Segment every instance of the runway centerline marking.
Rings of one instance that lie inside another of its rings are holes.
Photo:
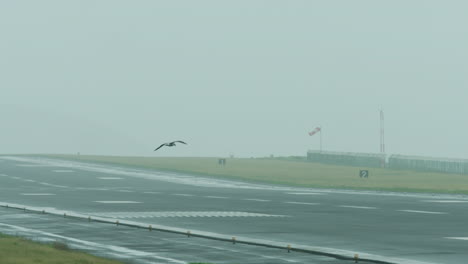
[[[54,195],[56,194],[48,193],[21,193],[21,195],[28,196],[47,196]]]
[[[308,205],[317,205],[321,203],[316,203],[300,202],[291,201],[289,202],[283,202],[289,204],[293,204]]]
[[[144,192],[142,193],[149,194],[161,194],[161,192],[156,192],[146,191],[148,192]]]
[[[107,180],[120,180],[124,178],[116,177],[98,177],[98,179]]]
[[[215,196],[202,196],[206,198],[219,199],[228,199],[229,197]]]
[[[241,199],[243,200],[250,201],[265,202],[269,202],[272,200],[257,199]]]
[[[422,200],[422,202],[426,202],[439,203],[468,203],[468,200]]]
[[[128,204],[141,203],[143,202],[133,201],[93,201],[97,203],[110,204]]]
[[[411,210],[397,210],[403,212],[415,213],[430,214],[448,214],[444,212],[439,212],[427,211]]]
[[[348,208],[363,209],[378,209],[375,207],[362,206],[346,205],[341,205],[338,207]]]
[[[174,193],[176,194],[172,194],[170,195],[178,196],[182,196],[191,197],[195,195],[190,194],[184,194]]]

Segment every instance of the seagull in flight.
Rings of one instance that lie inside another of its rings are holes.
[[[171,147],[176,146],[176,143],[188,144],[184,142],[179,140],[180,141],[176,141],[165,143],[161,145],[153,151],[156,151],[162,147],[165,146]]]

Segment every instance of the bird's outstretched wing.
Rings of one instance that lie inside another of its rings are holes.
[[[155,151],[156,151],[162,147],[166,145],[166,143],[163,144],[159,146],[159,147],[154,150]]]
[[[188,144],[182,141],[173,141],[176,142],[183,143],[184,144]]]

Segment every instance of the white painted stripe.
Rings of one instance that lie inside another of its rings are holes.
[[[116,177],[98,177],[98,179],[107,180],[119,180],[124,178]]]
[[[326,193],[322,193],[306,192],[289,192],[286,194],[299,195],[323,195]]]
[[[446,214],[448,213],[442,212],[438,212],[426,211],[410,210],[397,210],[403,212],[415,213],[430,214]]]
[[[364,209],[378,209],[375,207],[359,206],[347,205],[340,205],[339,207],[349,208]]]
[[[30,196],[45,196],[54,195],[56,194],[48,193],[21,193],[21,195]]]
[[[178,196],[182,196],[191,197],[195,195],[187,194],[181,194],[175,193],[177,194],[173,194],[171,195]]]
[[[468,200],[424,200],[421,202],[425,202],[440,203],[468,203]]]
[[[54,167],[53,165],[43,164],[15,164],[15,166],[22,167]]]
[[[202,196],[206,198],[219,199],[228,199],[228,197],[216,196]]]
[[[146,192],[143,193],[147,194],[159,194],[162,192],[153,192],[150,191]]]
[[[270,202],[270,200],[256,199],[244,199],[242,200],[250,201],[265,202]]]
[[[137,203],[141,203],[143,202],[131,201],[94,201],[97,203],[112,204],[130,204]]]
[[[448,239],[463,240],[468,240],[468,237],[446,237],[444,238]]]
[[[75,172],[72,170],[53,170],[53,172],[62,173],[66,173]]]
[[[293,202],[283,202],[285,203],[290,204],[294,204],[309,205],[317,205],[320,203],[315,203],[301,202],[297,202],[291,201]]]
[[[24,181],[29,182],[36,182],[34,180],[26,179],[28,180],[24,180]]]
[[[81,190],[96,191],[109,191],[109,189],[105,188],[93,188],[81,187],[77,187],[72,189]]]
[[[39,184],[49,186],[61,188],[68,188],[67,186],[57,185],[51,184],[44,182],[38,182]]]
[[[117,192],[131,193],[135,192],[134,191],[128,190],[117,190]]]

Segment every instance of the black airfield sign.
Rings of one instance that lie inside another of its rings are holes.
[[[360,178],[368,178],[369,174],[368,170],[360,170]]]

